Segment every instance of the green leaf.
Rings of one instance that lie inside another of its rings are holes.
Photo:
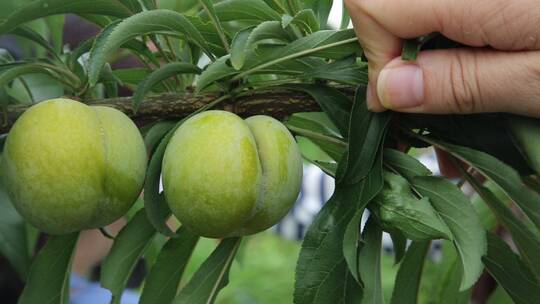
[[[380,157],[366,179],[354,185],[338,185],[333,195],[316,217],[305,236],[297,266],[294,298],[296,303],[327,303],[334,301],[341,303],[358,303],[363,291],[349,270],[357,269],[352,259],[358,253],[357,240],[353,237],[351,219],[357,214],[357,210],[363,210],[367,204],[378,192],[382,187],[381,166],[382,157]],[[346,235],[347,228],[349,231]]]
[[[141,2],[147,10],[155,10],[157,8],[156,5],[156,1],[154,0],[141,0]]]
[[[160,121],[153,125],[144,136],[144,140],[147,152],[151,155],[153,154],[155,149],[159,144],[160,142],[165,136],[170,131],[175,127],[176,123],[171,121]]]
[[[142,11],[142,7],[139,1],[140,0],[117,0],[121,3],[128,8],[131,12],[135,13],[140,12]]]
[[[289,130],[298,135],[308,138],[320,147],[332,157],[336,157],[340,158],[347,145],[342,138],[338,137],[333,131],[315,121],[301,117],[297,115],[293,115],[285,124]]]
[[[415,158],[402,152],[392,149],[384,149],[384,162],[391,166],[391,168],[409,180],[416,176],[427,176],[431,175],[431,171]]]
[[[337,163],[333,162],[328,162],[317,160],[308,160],[311,162],[315,165],[319,167],[322,171],[334,178],[335,178],[335,172],[337,168]]]
[[[18,301],[19,304],[33,304],[38,303],[65,304],[69,304],[69,283],[71,263],[79,234],[77,232],[65,235],[57,236],[49,236],[46,244],[40,251],[32,263],[25,287]]]
[[[180,292],[178,296],[173,300],[172,304],[210,304],[214,302],[220,290],[228,284],[228,274],[237,251],[241,242],[241,238],[229,238],[223,240],[207,259],[200,267],[188,283]]]
[[[360,276],[359,278],[358,256],[360,241],[360,227],[362,216],[365,210],[361,209],[357,210],[355,214],[348,224],[345,231],[343,241],[343,255],[347,263],[349,270],[357,282],[361,283]]]
[[[31,261],[30,259],[28,247],[27,231],[24,219],[18,213],[13,206],[11,200],[8,195],[2,181],[0,181],[0,252],[9,262],[15,270],[22,281],[26,280]]]
[[[303,9],[297,13],[294,17],[285,18],[286,14],[282,18],[282,24],[283,28],[288,28],[292,25],[296,26],[303,30],[304,32],[309,33],[317,32],[319,29],[319,23],[315,14],[312,9]]]
[[[333,196],[323,207],[310,226],[305,236],[296,269],[296,274],[294,298],[294,303],[302,304],[307,303],[319,304],[335,302],[342,303],[352,294],[361,295],[361,290],[354,278],[349,272],[346,261],[343,255],[343,238],[347,225],[355,213],[355,208],[351,208],[350,204],[357,204],[363,186],[354,185],[347,188],[336,189]]]
[[[464,291],[460,291],[460,285],[463,271],[458,259],[454,259],[453,263],[449,267],[443,274],[443,278],[441,282],[440,289],[438,293],[438,303],[465,304],[470,304],[470,296],[472,288]]]
[[[375,221],[374,217],[370,217],[366,223],[362,235],[362,239],[364,243],[360,251],[358,264],[361,279],[364,284],[362,302],[363,303],[384,304],[381,276],[381,247],[382,231]]]
[[[176,75],[184,73],[199,74],[200,70],[197,66],[187,63],[182,63],[176,62],[164,65],[159,68],[155,70],[141,81],[136,90],[133,96],[133,110],[135,113],[138,111],[139,107],[142,102],[145,95],[157,84],[164,80]]]
[[[216,31],[213,25],[208,22],[204,22],[201,18],[194,16],[190,16],[186,15],[185,17],[194,25],[201,34],[206,41],[209,49],[215,56],[219,57],[224,56],[229,53],[224,47],[220,36]]]
[[[247,47],[248,39],[250,35],[254,28],[255,27],[247,27],[237,32],[232,42],[230,60],[232,65],[236,70],[240,70],[244,64],[245,58],[247,51]]]
[[[46,24],[49,32],[49,36],[51,41],[51,44],[56,52],[61,54],[63,46],[63,39],[65,20],[65,15],[57,15],[55,16],[51,16],[44,18]]]
[[[322,27],[326,27],[329,15],[333,4],[333,0],[304,0],[305,6],[312,9],[317,15],[318,17],[319,23]]]
[[[168,143],[174,132],[179,125],[178,122],[173,128],[169,130],[162,140],[160,141],[150,159],[150,162],[148,166],[144,188],[144,203],[147,216],[154,229],[166,236],[174,236],[174,232],[166,225],[166,220],[170,217],[171,212],[163,194],[159,192],[160,177],[164,153]]]
[[[452,239],[451,233],[448,227],[442,220],[430,203],[427,197],[418,200],[413,194],[408,181],[399,175],[387,172],[385,172],[384,177],[386,186],[375,199],[377,209],[376,213],[384,225],[389,227],[389,231],[397,229],[405,236],[409,239],[416,241],[424,241],[441,238]]]
[[[349,135],[349,147],[359,147],[361,148],[350,149],[345,158],[343,159],[345,172],[341,174],[337,171],[337,183],[343,183],[352,184],[357,182],[364,178],[368,174],[374,163],[379,147],[385,136],[387,127],[392,116],[388,113],[374,113],[369,111],[365,100],[366,86],[359,86],[355,95],[355,102],[351,111],[351,117],[349,127],[350,132],[355,132]]]
[[[155,234],[155,231],[147,218],[144,210],[139,210],[135,216],[124,226],[115,239],[112,248],[102,264],[100,281],[102,286],[110,290],[112,294],[111,304],[120,303],[122,294],[128,280],[136,264],[150,243]]]
[[[317,102],[323,111],[327,114],[330,119],[337,127],[344,138],[348,135],[348,123],[352,106],[352,102],[345,94],[334,88],[322,85],[302,84],[289,84],[281,87],[307,93]]]
[[[177,237],[169,239],[162,249],[145,281],[140,300],[140,304],[166,303],[170,303],[176,295],[183,273],[193,251],[199,239],[199,237],[189,232],[185,227],[181,227],[177,232]]]
[[[231,50],[231,63],[236,70],[239,70],[243,67],[247,54],[255,49],[260,42],[270,40],[270,39],[281,42],[285,44],[289,42],[290,38],[289,34],[283,29],[279,21],[266,21],[259,24],[255,28],[250,27],[238,32],[233,43],[233,47]]]
[[[197,81],[197,89],[199,92],[216,81],[239,73],[235,69],[227,64],[227,62],[231,55],[227,55],[220,58],[208,65],[205,69],[201,74]]]
[[[512,212],[492,191],[485,187],[475,179],[467,172],[463,172],[469,182],[484,201],[496,215],[498,220],[502,223],[512,236],[512,238],[520,251],[521,255],[530,266],[534,273],[540,278],[540,240],[538,237],[539,233],[538,230],[532,231],[535,227],[529,227],[521,220],[516,217]]]
[[[428,197],[433,207],[435,208],[449,228],[453,235],[453,241],[460,258],[463,271],[463,275],[460,287],[460,291],[466,290],[474,284],[481,274],[483,269],[481,261],[481,257],[486,253],[486,244],[485,233],[482,224],[469,200],[455,185],[444,179],[436,177],[414,177],[412,180],[413,187],[422,195]]]
[[[339,31],[329,30],[315,32],[309,36],[303,37],[283,46],[259,46],[256,54],[252,56],[251,60],[247,60],[243,72],[232,79],[237,80],[254,73],[272,66],[299,58],[308,56],[312,56],[333,59],[341,59],[351,55],[360,53],[361,49],[357,41],[357,39],[353,30],[343,30]]]
[[[342,15],[339,29],[344,29],[348,28],[348,26],[351,20],[350,16],[344,2],[342,4]]]
[[[215,4],[215,10],[218,17],[222,22],[233,21],[264,21],[273,20],[280,21],[280,15],[270,7],[262,0],[226,0]]]
[[[78,60],[80,56],[89,51],[101,49],[105,47],[105,43],[107,43],[107,39],[113,31],[123,20],[117,20],[107,24],[97,36],[84,42],[78,47],[70,54],[70,65],[72,66]],[[153,53],[149,50],[147,46],[144,42],[136,40],[129,40],[121,45],[121,47],[131,50],[133,54],[143,61],[147,59],[157,66],[160,64],[158,60]]]
[[[114,76],[121,81],[124,86],[135,89],[141,81],[151,73],[151,70],[144,68],[127,68],[125,69],[116,69],[112,71]],[[156,85],[161,91],[165,89],[161,85]]]
[[[321,79],[339,82],[350,85],[357,86],[360,84],[366,85],[368,81],[367,66],[366,64],[360,65],[356,63],[356,57],[352,56],[323,65],[319,65],[305,71],[300,77]]]
[[[490,273],[505,290],[516,304],[530,304],[537,303],[540,298],[540,285],[537,279],[526,265],[510,248],[503,240],[492,234],[488,234],[487,238],[488,242],[488,254],[481,259]]]
[[[15,79],[24,75],[31,74],[43,74],[48,75],[60,82],[73,89],[77,88],[80,84],[78,77],[66,69],[48,64],[36,62],[34,63],[28,63],[24,64],[16,65],[12,67],[0,74],[0,87],[3,87],[7,85]]]
[[[25,38],[39,45],[45,49],[48,53],[58,59],[59,59],[58,55],[54,48],[50,44],[48,41],[43,38],[40,34],[35,31],[30,27],[22,25],[12,30],[9,34]]]
[[[90,1],[84,0],[71,0],[67,4],[65,0],[39,0],[31,2],[17,10],[7,17],[0,26],[0,34],[4,34],[14,29],[24,23],[41,18],[54,15],[65,14],[91,14],[111,16],[122,18],[129,17],[131,13],[128,8],[116,0],[94,0]]]
[[[186,17],[179,13],[167,10],[157,9],[159,10],[146,11],[132,16],[122,21],[115,27],[110,32],[102,33],[103,37],[98,37],[97,40],[101,40],[99,44],[96,42],[90,53],[89,66],[89,82],[92,87],[96,84],[99,72],[109,56],[112,54],[125,43],[138,36],[160,33],[167,33],[173,35],[183,35],[206,51],[212,56],[209,52],[206,42],[201,34],[193,24]]]
[[[417,302],[419,288],[424,264],[424,261],[431,243],[427,241],[421,242],[413,242],[409,247],[401,263],[396,277],[394,286],[390,303],[393,304],[416,304]]]
[[[540,201],[540,194],[531,189],[524,184],[519,175],[514,169],[489,154],[468,148],[455,145],[427,139],[431,143],[445,150],[469,164],[500,186],[506,193],[524,212],[531,220],[537,228],[540,228]]]
[[[229,50],[229,42],[219,19],[215,10],[213,1],[209,0],[199,0],[199,2],[206,13],[206,15],[211,21],[215,28],[215,29],[219,36],[223,45],[226,50]]]
[[[394,252],[394,264],[397,264],[402,260],[406,253],[407,244],[407,240],[405,236],[402,233],[393,231],[395,232],[389,232],[390,238],[391,236]]]

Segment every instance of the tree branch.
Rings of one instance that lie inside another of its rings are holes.
[[[147,97],[140,107],[137,113],[132,112],[132,97],[113,98],[86,102],[90,105],[108,106],[119,110],[127,115],[139,126],[160,120],[180,119],[186,116],[217,98],[219,95],[211,94],[177,93],[165,93]],[[307,94],[296,91],[280,90],[266,90],[257,92],[232,100],[226,101],[216,108],[233,112],[243,117],[259,114],[269,115],[281,119],[297,112],[307,112],[320,111],[318,104]],[[30,106],[8,106],[0,129],[0,134],[7,133],[15,122]],[[352,97],[353,88],[339,88],[344,93]]]

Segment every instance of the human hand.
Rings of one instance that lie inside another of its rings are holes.
[[[540,117],[540,26],[540,0],[454,0],[450,1],[432,0],[344,0],[369,63],[368,107],[374,111],[392,110],[415,113],[454,113],[507,112],[536,117]],[[403,39],[418,37],[433,32],[439,32],[448,38],[474,48],[421,51],[416,62],[407,62],[399,59]]]

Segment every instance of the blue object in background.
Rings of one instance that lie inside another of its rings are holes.
[[[98,282],[92,282],[72,273],[70,283],[70,304],[106,304],[110,303],[111,297],[110,291],[100,286]],[[121,300],[121,304],[137,304],[139,300],[139,295],[134,291],[126,289],[123,294]]]

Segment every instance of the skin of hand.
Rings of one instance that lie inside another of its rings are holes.
[[[389,109],[402,112],[419,113],[454,113],[507,112],[540,118],[540,26],[540,1],[532,0],[345,0],[356,32],[368,60],[370,82],[367,94],[368,107],[373,111],[382,111]],[[400,59],[403,40],[417,37],[437,31],[446,37],[471,47],[461,49],[421,51],[416,62],[407,62]]]

